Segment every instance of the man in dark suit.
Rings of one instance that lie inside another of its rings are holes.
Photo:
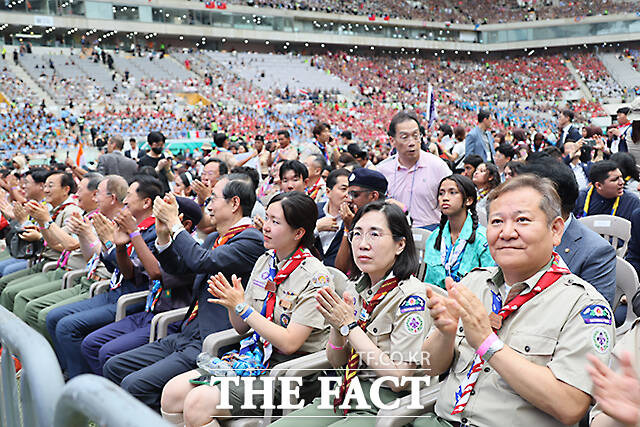
[[[129,142],[130,144],[130,149],[125,151],[124,153],[125,157],[127,157],[136,161],[136,162],[142,157],[146,154],[146,151],[140,149],[135,138],[130,138]]]
[[[599,235],[581,223],[571,212],[578,196],[578,185],[572,170],[567,166],[558,162],[540,160],[530,164],[526,165],[522,173],[533,173],[542,177],[548,178],[554,182],[562,203],[562,216],[565,223],[565,227],[561,242],[555,250],[562,258],[572,272],[595,287],[611,305],[613,301],[615,292],[616,253],[612,245]]]
[[[465,155],[468,156],[472,154],[479,155],[485,161],[493,161],[495,153],[494,140],[490,130],[493,118],[491,112],[487,110],[481,109],[478,114],[478,124],[467,136],[465,142]]]
[[[131,182],[138,169],[137,163],[133,160],[124,156],[122,152],[124,145],[124,141],[121,135],[114,135],[109,140],[107,147],[107,154],[101,155],[98,162],[97,171],[105,176],[110,175],[118,175],[123,177],[127,182]]]
[[[344,232],[344,224],[340,215],[340,209],[342,204],[348,202],[348,192],[349,182],[348,180],[350,173],[347,169],[338,169],[331,172],[327,178],[326,185],[328,202],[322,202],[318,204],[318,219],[316,229],[317,231],[315,245],[324,258],[323,263],[328,266],[334,266],[336,257],[341,243]]]
[[[576,113],[569,109],[565,109],[560,111],[558,118],[558,124],[559,134],[556,146],[562,151],[565,143],[570,141],[575,142],[583,138],[580,132],[572,123]]]
[[[163,269],[171,274],[196,273],[192,294],[194,298],[179,332],[109,359],[103,369],[104,376],[117,384],[147,405],[158,410],[163,387],[173,377],[196,367],[196,359],[201,350],[203,341],[209,334],[231,328],[226,307],[206,302],[209,297],[207,281],[210,276],[221,272],[229,279],[233,273],[239,277],[245,287],[255,262],[265,251],[261,232],[251,226],[251,212],[256,199],[252,184],[243,176],[239,179],[226,177],[219,180],[213,189],[209,210],[215,218],[217,231],[208,236],[203,245],[199,245],[181,225],[176,203],[169,198],[164,200],[158,199],[154,205],[158,238],[155,244],[158,251],[157,257]]]

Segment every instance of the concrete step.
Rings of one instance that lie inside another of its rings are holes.
[[[31,77],[21,65],[17,65],[12,61],[6,61],[5,63],[10,70],[28,86],[36,95],[39,100],[45,99],[46,108],[52,111],[60,111],[60,107],[42,87],[35,81]]]
[[[582,79],[575,66],[568,60],[563,63],[569,70],[574,79],[578,84],[581,91],[584,95],[587,100],[592,100],[593,96],[591,92],[586,84]]]

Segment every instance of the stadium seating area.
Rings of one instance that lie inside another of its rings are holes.
[[[257,134],[273,136],[278,128],[285,126],[291,129],[294,140],[301,141],[308,139],[309,123],[319,120],[330,122],[338,129],[350,129],[358,140],[378,142],[386,138],[385,124],[399,105],[414,105],[418,111],[424,111],[428,84],[433,85],[438,103],[438,115],[444,122],[472,124],[479,105],[488,108],[497,114],[497,126],[502,132],[515,127],[529,128],[535,124],[539,131],[556,133],[556,120],[552,113],[562,101],[562,92],[579,87],[559,55],[521,56],[482,60],[475,59],[374,56],[353,55],[342,53],[312,56],[172,50],[165,55],[148,51],[140,56],[111,52],[112,68],[98,53],[86,50],[77,54],[65,50],[21,55],[19,64],[60,107],[66,107],[64,126],[58,130],[62,145],[74,140],[79,130],[73,125],[78,117],[86,119],[83,138],[87,139],[91,128],[97,136],[116,131],[126,136],[142,136],[160,126],[169,138],[185,138],[190,131],[224,129],[231,134],[249,141]],[[573,62],[596,99],[571,103],[581,121],[604,114],[599,99],[620,96],[620,88],[597,57],[591,54],[575,55]],[[19,82],[5,86],[4,95],[18,102],[41,103],[25,85]],[[47,127],[33,126],[18,146],[32,139],[51,138]],[[178,93],[197,93],[208,106],[188,104]],[[3,79],[15,79],[8,69]]]
[[[434,0],[419,2],[404,0],[400,1],[386,0],[367,1],[355,0],[336,2],[325,0],[309,0],[302,2],[290,0],[233,0],[228,3],[283,9],[304,10],[366,16],[376,19],[382,19],[386,17],[412,19],[469,24],[476,24],[523,21],[612,14],[617,13],[635,13],[638,5],[632,1],[582,0],[561,0],[557,6],[548,5],[549,2],[519,2],[515,0],[502,0],[498,1],[484,0],[480,1],[462,0],[454,2],[443,0]]]

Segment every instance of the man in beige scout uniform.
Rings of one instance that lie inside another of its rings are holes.
[[[607,302],[592,286],[569,272],[561,258],[553,252],[553,247],[560,243],[564,226],[560,210],[561,202],[550,180],[523,174],[504,183],[488,195],[489,209],[487,236],[491,254],[499,267],[475,269],[457,285],[447,279],[448,298],[436,296],[428,290],[430,311],[437,329],[425,342],[423,350],[430,354],[428,373],[436,376],[450,368],[450,372],[439,393],[434,413],[415,420],[417,426],[471,425],[476,426],[553,426],[577,424],[586,412],[591,402],[592,382],[586,370],[587,354],[593,354],[604,363],[608,363],[615,335],[611,310]]]
[[[607,427],[640,426],[640,382],[638,376],[640,365],[640,319],[637,319],[632,328],[619,341],[614,347],[611,369],[598,360],[588,356],[593,365],[588,368],[594,383],[593,395],[597,403],[591,412],[591,427]]]

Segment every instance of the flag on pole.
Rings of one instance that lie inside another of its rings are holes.
[[[76,163],[78,167],[83,167],[86,163],[86,161],[84,156],[83,145],[81,141],[78,142],[79,146],[78,151],[76,158]]]
[[[432,84],[429,83],[426,103],[427,105],[427,109],[426,113],[427,113],[428,126],[429,129],[438,116],[437,113],[435,97]]]

